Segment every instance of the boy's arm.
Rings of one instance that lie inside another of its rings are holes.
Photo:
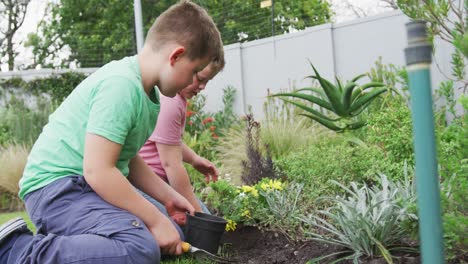
[[[211,162],[195,153],[193,150],[183,143],[182,142],[182,147],[181,145],[182,151],[183,161],[190,164],[197,170],[201,173],[205,175],[205,177],[207,184],[210,180],[214,181],[217,181],[218,177],[218,171],[217,169]]]
[[[84,176],[87,182],[98,195],[110,204],[128,211],[141,219],[149,229],[164,252],[170,254],[181,254],[180,237],[177,231],[170,221],[159,210],[143,197],[137,193],[128,181],[115,166],[117,162],[122,146],[118,144],[98,135],[87,133],[86,135],[83,166]],[[186,209],[190,212],[190,204]]]
[[[138,154],[130,163],[130,173],[128,178],[135,187],[136,187],[165,205],[171,204],[173,205],[179,201],[182,197],[182,200],[187,201],[183,197],[164,181],[154,173],[151,169],[141,157]],[[194,211],[190,205],[190,209],[185,210],[193,213]]]
[[[157,147],[161,161],[162,166],[166,172],[169,183],[175,190],[186,198],[192,205],[196,211],[201,212],[202,210],[195,195],[194,195],[190,181],[189,176],[183,164],[182,153],[182,149],[181,145],[170,145],[158,143],[155,143]]]

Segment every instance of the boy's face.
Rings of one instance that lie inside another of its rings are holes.
[[[214,78],[214,77],[219,71],[214,67],[210,64],[209,64],[201,71],[195,74],[193,80],[192,84],[189,85],[180,92],[181,96],[187,99],[190,99],[195,96],[203,90],[204,90],[208,82],[209,81]]]
[[[170,58],[170,66],[164,74],[165,78],[161,82],[160,90],[163,95],[170,97],[174,97],[178,93],[191,84],[196,77],[197,73],[206,67],[206,65],[210,62],[210,58],[199,59],[191,60],[186,56],[183,55],[184,51],[180,54],[176,54]]]

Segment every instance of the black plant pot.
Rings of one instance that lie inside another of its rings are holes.
[[[184,233],[186,241],[187,242],[194,246],[208,251],[214,254],[217,254],[220,241],[225,229],[227,222],[225,219],[216,216],[198,212],[196,212],[194,216],[187,214],[187,221],[184,229]]]

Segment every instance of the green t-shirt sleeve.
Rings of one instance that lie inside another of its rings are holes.
[[[119,77],[114,77],[111,79],[104,80],[99,86],[95,88],[90,105],[89,117],[86,131],[106,138],[116,143],[123,145],[128,133],[132,129],[137,118],[138,108],[140,104],[138,97],[138,87],[128,79]]]

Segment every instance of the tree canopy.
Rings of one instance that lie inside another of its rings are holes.
[[[82,67],[97,67],[111,60],[136,53],[136,45],[134,29],[134,22],[133,1],[119,0],[62,0],[58,3],[51,3],[48,9],[48,14],[40,24],[37,32],[29,35],[26,45],[32,47],[35,58],[33,67],[38,64],[48,67],[66,67],[69,63],[74,61]],[[204,7],[213,18],[221,33],[225,44],[252,40],[272,36],[272,7],[260,8],[260,0],[195,0],[196,3]],[[274,35],[286,33],[329,22],[332,14],[330,6],[326,0],[275,0],[274,5]],[[171,0],[142,0],[143,22],[146,32],[152,24],[157,16],[177,1]],[[69,54],[68,58],[59,58],[60,54]]]

